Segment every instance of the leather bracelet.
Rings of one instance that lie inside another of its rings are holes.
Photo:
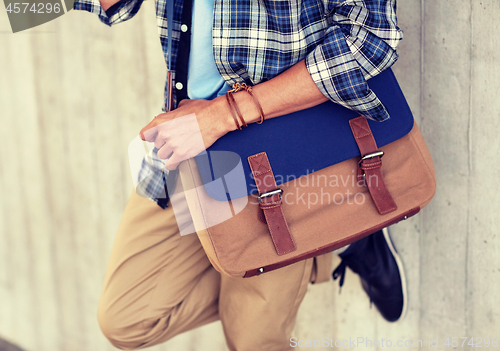
[[[261,118],[259,122],[256,123],[261,124],[263,123],[265,118],[263,110],[261,104],[252,92],[252,87],[248,86],[245,89],[245,90],[253,99],[259,111],[260,115]]]
[[[240,130],[242,129],[240,125],[239,124],[238,119],[236,115],[233,107],[230,100],[229,95],[229,90],[226,94],[226,99],[228,103],[231,114],[238,130]]]
[[[232,90],[229,90],[232,92],[230,93],[239,91],[244,90],[251,96],[254,102],[257,107],[260,114],[260,121],[256,123],[261,124],[262,124],[265,118],[265,117],[261,104],[252,92],[252,87],[247,85],[246,86],[246,83],[239,84],[241,83],[235,83]]]
[[[234,108],[235,111],[241,122],[243,127],[247,127],[247,124],[244,119],[242,115],[234,98],[232,89],[231,91],[230,89],[226,94],[226,98],[232,102],[231,107]]]

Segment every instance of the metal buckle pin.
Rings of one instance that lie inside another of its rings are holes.
[[[284,191],[280,188],[273,190],[262,194],[258,196],[258,202],[260,203],[262,198],[268,197],[271,196],[278,194],[279,194],[281,198],[281,196],[283,192]]]
[[[370,159],[378,156],[381,157],[385,154],[384,153],[383,151],[377,151],[372,153],[364,155],[360,160],[360,162],[366,160],[366,159]]]

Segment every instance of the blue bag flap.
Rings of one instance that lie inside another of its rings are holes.
[[[352,133],[348,121],[360,114],[329,101],[314,107],[279,117],[267,120],[262,124],[253,123],[246,128],[227,133],[204,152],[195,157],[205,188],[210,196],[219,201],[225,201],[249,195],[257,191],[248,162],[246,157],[266,151],[278,185],[288,181],[361,155]],[[411,111],[392,71],[388,69],[368,81],[370,87],[386,107],[392,117],[384,122],[368,121],[378,146],[384,146],[406,135],[412,129],[414,121]]]

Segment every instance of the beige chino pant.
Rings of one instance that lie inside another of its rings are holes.
[[[331,270],[331,254],[307,260],[252,278],[235,278],[220,274],[211,265],[196,234],[181,236],[171,205],[165,211],[151,201],[139,196],[133,192],[124,212],[111,254],[98,311],[98,320],[104,334],[115,347],[130,350],[148,347],[165,341],[178,334],[217,320],[221,320],[229,349],[238,351],[253,350],[289,350],[291,335],[299,306],[306,292],[309,282],[327,281]],[[189,214],[187,207],[179,211],[176,206],[177,220],[184,221]]]

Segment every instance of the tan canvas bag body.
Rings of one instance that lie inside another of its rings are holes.
[[[351,159],[308,175],[301,182],[293,180],[280,186],[283,190],[283,212],[297,249],[279,257],[271,240],[268,226],[258,219],[260,209],[255,196],[249,196],[247,204],[244,209],[233,217],[217,225],[210,226],[211,218],[215,218],[225,204],[210,197],[205,190],[197,169],[197,165],[194,159],[188,160],[181,165],[180,176],[185,190],[193,188],[197,191],[185,191],[186,196],[195,227],[199,227],[198,236],[210,260],[216,269],[231,276],[252,276],[331,251],[360,239],[382,228],[414,215],[431,200],[435,192],[435,175],[431,156],[416,123],[411,132],[404,137],[380,149],[384,151],[383,162],[383,175],[387,188],[397,205],[397,210],[381,216],[375,206],[366,187],[361,187],[351,181],[358,167],[358,159]],[[301,193],[323,196],[323,201],[302,202]],[[328,199],[327,191],[331,191]],[[344,194],[343,200],[340,194]]]
[[[218,271],[234,277],[251,277],[312,257],[326,253],[351,243],[379,230],[416,214],[432,199],[437,187],[432,159],[418,126],[414,124],[409,133],[385,146],[377,147],[365,117],[353,117],[348,122],[359,147],[361,156],[352,158],[277,185],[273,181],[273,163],[276,157],[268,158],[264,144],[261,151],[241,160],[249,163],[257,186],[259,193],[225,201],[215,200],[206,190],[195,159],[191,159],[182,163],[179,168],[179,174],[196,232],[211,262]],[[390,118],[398,118],[392,114]]]

